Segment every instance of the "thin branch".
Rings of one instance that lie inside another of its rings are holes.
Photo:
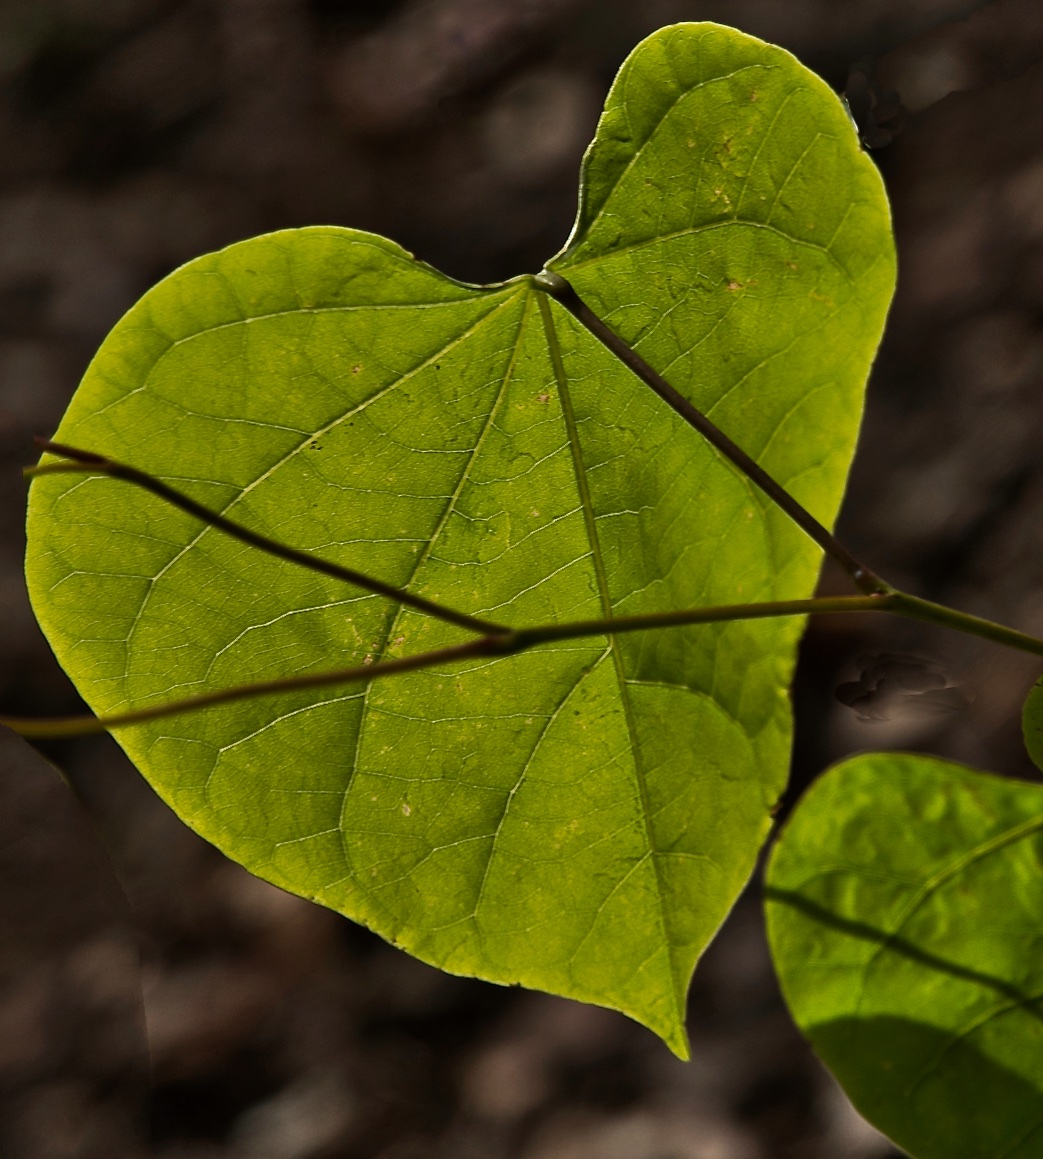
[[[0,718],[0,724],[29,739],[53,739],[95,734],[116,728],[194,712],[222,704],[283,693],[367,681],[378,675],[399,674],[464,659],[494,655],[509,637],[498,635],[483,637],[460,644],[403,658],[281,678],[233,687],[148,707],[100,717],[84,716],[61,718]]]
[[[892,594],[867,596],[834,597],[773,601],[751,604],[713,606],[553,624],[515,630],[512,634],[510,652],[521,651],[541,644],[601,635],[616,635],[634,632],[715,623],[786,617],[799,615],[887,611],[891,609]]]
[[[466,659],[509,656],[546,643],[568,639],[704,623],[808,614],[814,612],[882,611],[889,596],[799,600],[691,609],[607,619],[545,625],[497,635],[490,635],[458,645],[421,653],[414,656],[242,685],[113,715],[46,719],[20,718],[0,718],[0,724],[29,739],[46,739],[90,734],[192,712],[230,702],[301,690],[346,684],[424,669]]]
[[[391,660],[243,685],[109,716],[57,718],[0,718],[0,724],[29,739],[48,739],[85,735],[188,713],[226,703],[306,689],[342,685],[454,663],[466,659],[505,657],[560,640],[723,622],[813,614],[888,612],[945,626],[1043,657],[1043,641],[997,624],[897,592],[882,595],[808,599],[690,609],[538,626],[484,637],[458,645]]]
[[[77,473],[108,476],[135,484],[185,512],[243,542],[276,557],[383,596],[438,619],[482,635],[505,635],[511,631],[508,627],[451,609],[357,571],[314,556],[307,552],[290,547],[250,529],[203,505],[146,472],[95,453],[38,438],[34,441],[45,451],[71,461],[45,464],[28,468],[23,473],[30,478],[48,474]]]
[[[809,512],[750,456],[662,377],[585,304],[567,280],[559,274],[545,270],[533,278],[534,285],[556,301],[647,385],[682,418],[707,439],[714,447],[778,506],[848,573],[860,590],[869,595],[884,595],[894,589],[858,560]]]
[[[995,643],[1043,657],[1043,640],[982,618],[978,617],[898,591],[889,594],[889,609],[896,614],[980,637]]]
[[[47,739],[85,735],[197,711],[221,704],[307,689],[340,685],[424,669],[467,659],[504,657],[525,651],[542,644],[586,637],[712,623],[813,614],[888,612],[945,626],[1043,657],[1043,641],[997,624],[895,591],[881,595],[784,601],[690,609],[545,625],[487,636],[472,641],[403,658],[243,685],[115,715],[44,719],[0,718],[0,724],[29,739]]]

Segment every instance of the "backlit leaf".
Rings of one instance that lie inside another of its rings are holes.
[[[116,327],[93,362],[56,437],[147,469],[258,530],[463,610],[515,626],[606,614],[811,595],[820,552],[526,276],[491,288],[459,285],[376,236],[330,227],[273,233],[192,262],[148,293]],[[188,824],[257,874],[351,916],[425,960],[451,971],[539,988],[620,1009],[647,1024],[684,1055],[684,998],[693,966],[749,875],[786,776],[791,725],[787,690],[800,623],[764,621],[550,645],[515,658],[254,702],[119,731],[120,744]],[[893,287],[889,211],[881,184],[834,94],[785,52],[730,30],[699,23],[666,28],[638,47],[620,72],[585,164],[575,236],[551,264],[675,386],[702,407],[826,524],[834,520],[856,436],[864,383]],[[251,681],[426,650],[463,637],[460,630],[257,553],[116,481],[47,476],[32,486],[28,572],[34,606],[60,659],[98,713]]]

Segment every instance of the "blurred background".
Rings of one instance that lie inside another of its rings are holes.
[[[51,715],[81,710],[30,615],[22,577],[24,489],[18,468],[34,459],[32,434],[51,434],[94,349],[123,312],[158,278],[200,253],[273,228],[330,222],[383,232],[455,277],[483,282],[539,269],[566,237],[575,208],[577,166],[616,68],[639,38],[670,21],[714,19],[784,45],[851,98],[895,203],[901,288],[874,377],[840,535],[876,569],[911,590],[1043,635],[1043,4],[1030,0],[400,0],[0,0],[0,712]],[[689,1014],[695,1061],[681,1065],[647,1032],[608,1011],[442,975],[402,955],[362,929],[247,876],[171,817],[107,737],[50,746],[75,795],[25,745],[0,743],[0,1154],[7,1159],[880,1159],[898,1154],[858,1117],[794,1030],[778,996],[762,934],[757,883],[742,898],[696,975]],[[1018,776],[1034,775],[1020,746],[1018,708],[1040,666],[1019,655],[913,624],[837,617],[808,630],[794,697],[799,721],[793,796],[830,762],[859,749],[894,747],[928,751]],[[942,695],[916,696],[926,670]],[[822,592],[847,590],[827,569]]]

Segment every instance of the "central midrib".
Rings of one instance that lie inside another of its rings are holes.
[[[607,579],[590,491],[582,458],[576,422],[566,374],[548,297],[544,292],[533,290],[537,297],[548,345],[548,349],[559,391],[579,495],[588,537],[603,614],[606,619],[612,615]],[[609,633],[608,640],[612,655],[634,762],[636,778],[640,796],[642,822],[656,881],[660,923],[669,948],[670,941],[665,902],[665,893],[650,819],[651,813],[633,709],[617,637]],[[674,984],[671,996],[679,1019],[683,1022],[683,1012],[679,1008],[672,951],[670,957],[670,974]]]

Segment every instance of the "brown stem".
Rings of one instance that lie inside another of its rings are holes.
[[[400,674],[458,660],[494,655],[504,651],[503,642],[510,637],[495,635],[409,657],[281,678],[233,687],[148,707],[99,717],[87,716],[60,718],[0,718],[0,724],[29,739],[50,739],[95,734],[116,728],[194,712],[227,703],[301,690],[367,681],[379,675]]]
[[[538,626],[484,637],[456,645],[407,657],[239,686],[109,716],[57,718],[0,718],[0,724],[29,739],[48,739],[84,735],[196,711],[224,703],[300,690],[373,680],[378,677],[406,673],[466,659],[503,657],[562,640],[711,623],[812,614],[887,612],[941,625],[1043,657],[1043,641],[997,624],[897,592],[880,595],[808,599],[688,609]]]
[[[31,477],[47,474],[72,473],[101,474],[135,484],[189,514],[239,540],[274,556],[380,595],[454,625],[482,635],[503,635],[511,631],[508,627],[454,610],[354,570],[314,556],[307,552],[290,547],[250,529],[203,505],[146,472],[95,453],[38,438],[34,441],[44,450],[72,462],[46,464],[27,469],[25,474]]]

